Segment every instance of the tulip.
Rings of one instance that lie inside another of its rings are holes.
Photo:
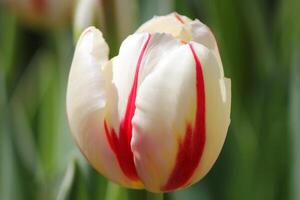
[[[67,21],[71,13],[72,9],[73,0],[4,0],[4,2],[10,6],[14,10],[21,20],[31,25],[42,27],[44,27],[62,24]]]
[[[216,160],[222,148],[230,121],[230,105],[231,101],[230,80],[224,77],[221,61],[214,37],[207,27],[197,20],[194,21],[174,13],[167,16],[157,17],[147,22],[139,28],[137,32],[126,38],[121,45],[118,56],[108,60],[109,48],[100,31],[93,27],[86,29],[81,35],[77,44],[70,72],[67,93],[67,113],[72,134],[83,154],[95,169],[111,180],[125,187],[138,189],[142,188],[154,192],[165,192],[187,187],[198,181],[206,175]]]

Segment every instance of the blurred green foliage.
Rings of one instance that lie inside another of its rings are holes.
[[[170,200],[196,199],[207,200],[219,199],[230,200],[253,200],[300,199],[300,52],[300,24],[298,20],[300,8],[300,0],[164,0],[137,0],[136,27],[154,15],[166,14],[174,10],[192,18],[198,18],[211,27],[217,38],[226,76],[232,79],[232,109],[230,129],[222,153],[210,173],[199,183],[185,190],[165,194],[164,198]],[[109,200],[120,199],[147,199],[160,198],[144,191],[127,190],[109,182],[90,167],[78,151],[69,133],[65,111],[65,95],[68,72],[74,48],[72,40],[71,25],[40,30],[22,24],[4,5],[0,5],[0,90],[0,200],[21,199],[103,199]],[[113,48],[111,54],[116,54],[120,42],[116,37],[117,26],[106,29],[113,33],[105,35]],[[113,11],[106,11],[108,16]]]

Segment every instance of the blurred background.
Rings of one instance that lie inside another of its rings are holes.
[[[65,110],[66,83],[74,49],[74,42],[84,27],[93,24],[102,29],[111,49],[111,56],[116,55],[121,41],[141,24],[155,15],[163,15],[174,11],[192,18],[198,18],[213,30],[218,42],[226,76],[232,79],[232,106],[231,123],[226,141],[220,157],[208,175],[200,182],[187,189],[163,195],[168,200],[290,200],[300,200],[300,22],[300,0],[96,0],[1,0],[0,5],[0,196],[0,200],[37,199],[103,199],[107,200],[124,199],[135,199],[142,200],[148,198],[152,195],[144,191],[127,190],[109,182],[90,167],[79,152],[69,132]]]

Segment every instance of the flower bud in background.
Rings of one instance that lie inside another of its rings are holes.
[[[124,40],[117,56],[109,60],[109,48],[100,31],[92,27],[85,30],[82,34],[77,44],[70,72],[67,93],[67,113],[72,134],[82,152],[90,163],[102,174],[114,182],[129,188],[144,188],[153,192],[172,191],[181,188],[185,188],[198,181],[206,175],[216,160],[222,148],[230,121],[230,115],[231,93],[230,80],[225,78],[219,54],[214,37],[207,27],[197,20],[193,21],[177,14],[172,14],[155,18],[140,27],[138,31]],[[164,18],[170,21],[165,23]]]
[[[133,32],[136,27],[136,25],[138,17],[137,12],[138,8],[138,1],[136,0],[115,0],[115,5],[116,13],[115,11],[116,16],[116,20],[118,32],[118,37],[121,41],[125,39],[129,34]]]
[[[21,20],[29,24],[34,26],[45,27],[65,24],[71,16],[73,4],[73,0],[4,0],[6,4],[12,8],[15,13],[19,16]]]
[[[136,24],[137,14],[137,5],[138,5],[136,0],[116,0],[112,1],[108,0],[76,0],[76,6],[73,21],[73,27],[74,41],[76,42],[79,37],[81,32],[86,28],[90,26],[95,26],[100,28],[105,36],[107,36],[108,41],[114,48],[121,41],[130,33],[134,30]]]
[[[97,26],[101,26],[100,20],[101,21],[103,21],[103,6],[100,5],[100,1],[98,0],[77,0],[76,2],[76,6],[74,15],[73,24],[73,30],[75,41],[79,38],[80,34],[88,27],[93,25],[99,27]]]

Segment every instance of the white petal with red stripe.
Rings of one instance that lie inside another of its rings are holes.
[[[220,70],[219,60],[218,59],[213,51],[206,51],[203,46],[196,43],[192,42],[195,52],[201,63],[203,69],[203,73],[205,85],[206,119],[206,141],[204,151],[200,161],[199,165],[195,171],[194,175],[190,178],[189,184],[195,183],[205,175],[206,175],[213,165],[218,157],[221,150],[226,137],[228,128],[230,123],[231,92],[231,88],[230,79],[224,78],[223,71],[224,70]]]
[[[75,140],[82,152],[89,161],[97,170],[110,179],[122,185],[129,187],[141,187],[141,185],[133,182],[124,175],[118,164],[118,162],[106,138],[104,128],[103,121],[106,117],[111,121],[116,120],[113,116],[116,106],[116,90],[112,83],[112,74],[111,64],[108,60],[108,47],[102,36],[101,32],[92,27],[85,30],[82,34],[77,44],[70,72],[67,93],[67,111],[70,128]]]
[[[222,123],[214,126],[222,127],[211,132],[211,125],[212,121],[210,112],[213,112],[210,103],[205,104],[205,102],[211,100],[211,93],[214,93],[216,98],[220,97],[221,86],[217,87],[211,87],[205,82],[212,80],[219,83],[222,77],[217,60],[211,51],[204,46],[192,42],[192,46],[188,45],[181,46],[171,52],[164,58],[158,64],[154,71],[147,76],[140,87],[136,102],[136,109],[133,121],[134,127],[132,142],[132,149],[134,153],[137,170],[141,179],[148,190],[155,191],[167,191],[172,190],[189,185],[193,180],[196,173],[198,176],[198,164],[202,165],[202,158],[206,162],[200,170],[205,171],[216,158],[219,152],[215,153],[211,152],[211,147],[206,151],[206,146],[210,147],[213,146],[220,149],[224,140],[229,121],[224,120],[220,116],[216,122]],[[194,56],[191,47],[196,46],[194,52]],[[215,104],[216,106],[221,107],[226,105]],[[199,61],[198,65],[195,60],[195,56]],[[229,118],[229,113],[224,113],[228,115],[224,118]],[[212,114],[225,114],[216,112]],[[207,71],[215,73],[213,74],[207,73]],[[212,89],[216,91],[205,91]],[[206,144],[209,142],[213,144]]]

